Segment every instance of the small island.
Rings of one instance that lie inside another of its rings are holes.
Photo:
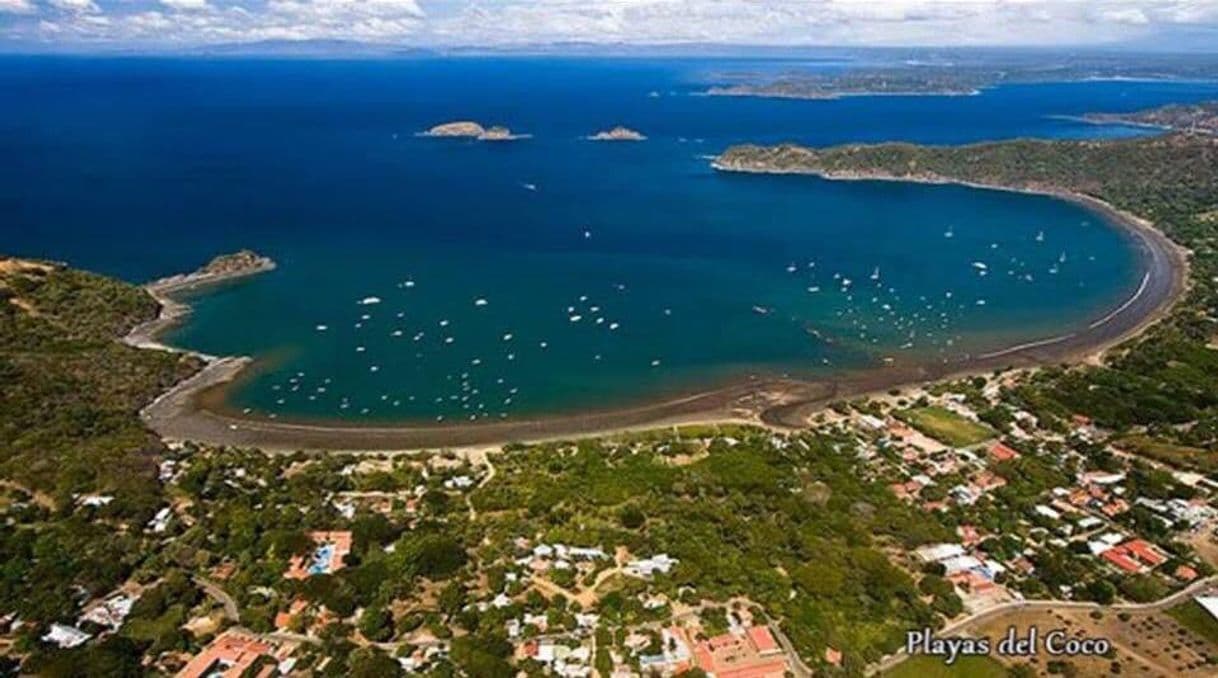
[[[601,131],[586,138],[591,141],[644,141],[648,138],[638,131],[622,126],[616,126],[608,131]]]
[[[485,127],[479,123],[471,121],[455,121],[434,126],[428,130],[419,134],[418,136],[444,138],[469,138],[481,141],[510,141],[528,138],[532,135],[514,133],[508,128],[504,126],[495,126]]]

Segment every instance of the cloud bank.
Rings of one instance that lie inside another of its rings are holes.
[[[273,40],[334,39],[419,46],[494,46],[575,41],[605,44],[708,43],[774,45],[1084,45],[1150,39],[1182,29],[1213,31],[1218,45],[1218,0],[0,0],[0,39],[11,42],[74,43],[159,47]]]

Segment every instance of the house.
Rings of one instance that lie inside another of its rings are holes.
[[[780,678],[785,676],[788,668],[785,655],[775,641],[767,626],[747,628],[713,637],[695,644],[693,654],[698,668],[717,678]]]
[[[271,655],[275,648],[251,635],[230,631],[218,637],[206,648],[192,659],[178,674],[179,678],[237,678],[246,674],[260,657]]]
[[[1121,545],[1130,554],[1139,561],[1150,567],[1156,567],[1162,564],[1168,560],[1168,556],[1155,546],[1141,539],[1134,539]]]
[[[940,543],[921,547],[915,550],[915,554],[925,563],[938,562],[954,557],[963,556],[965,552],[964,548],[959,544],[952,544]]]
[[[85,632],[75,627],[56,623],[52,623],[47,633],[40,638],[44,642],[53,644],[63,649],[69,649],[77,647],[83,644],[92,638],[91,634]]]
[[[1113,548],[1100,553],[1101,557],[1126,573],[1137,573],[1141,571],[1141,567],[1137,562],[1126,556],[1122,550],[1117,548]]]
[[[989,471],[980,471],[973,480],[973,485],[984,491],[1001,488],[1008,483],[1004,478]]]
[[[971,525],[961,525],[957,527],[957,534],[961,539],[964,546],[971,546],[980,542],[981,538],[976,528]]]
[[[304,579],[315,574],[330,574],[345,567],[345,557],[350,553],[352,545],[352,536],[350,531],[337,531],[331,532],[317,531],[309,534],[317,547],[307,560],[301,556],[293,556],[284,577],[291,579]]]
[[[842,653],[837,649],[830,647],[826,647],[824,657],[826,663],[836,667],[840,667],[843,659]]]
[[[138,597],[129,595],[121,591],[117,591],[96,604],[86,609],[79,621],[88,621],[99,625],[108,627],[113,631],[117,631],[131,610]]]
[[[1134,573],[1153,568],[1163,564],[1168,560],[1168,556],[1156,547],[1142,539],[1132,539],[1101,552],[1099,556],[1127,573]]]
[[[678,561],[663,553],[644,559],[638,559],[628,562],[623,570],[626,574],[638,577],[649,578],[653,576],[657,573],[667,574]]]
[[[1021,456],[1019,452],[999,441],[994,443],[989,449],[988,452],[991,459],[997,462],[1011,461]]]

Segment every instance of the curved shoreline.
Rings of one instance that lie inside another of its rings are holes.
[[[364,425],[266,419],[232,414],[223,407],[225,392],[252,364],[251,358],[202,356],[209,362],[201,372],[171,388],[140,412],[144,422],[164,439],[262,448],[268,450],[321,450],[374,451],[490,445],[608,434],[687,423],[750,423],[790,428],[806,426],[806,418],[832,400],[1001,369],[1035,367],[1053,363],[1091,361],[1110,348],[1132,338],[1163,317],[1187,289],[1188,254],[1151,223],[1093,197],[1050,186],[1013,186],[987,185],[935,176],[908,177],[857,173],[832,174],[807,170],[779,170],[724,166],[717,161],[711,165],[718,171],[766,174],[806,174],[829,180],[859,180],[961,185],[975,188],[1051,196],[1081,205],[1133,237],[1146,268],[1139,290],[1124,302],[1084,328],[1068,334],[1035,340],[950,362],[879,366],[820,380],[780,378],[739,379],[716,388],[631,407],[499,422],[440,425]],[[144,347],[176,350],[154,341],[156,336],[189,312],[189,306],[169,297],[181,289],[157,290],[148,289],[163,305],[162,318],[146,323]]]

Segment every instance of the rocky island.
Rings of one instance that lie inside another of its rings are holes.
[[[469,121],[456,121],[435,126],[424,132],[420,133],[420,136],[446,138],[470,138],[482,141],[508,141],[528,138],[532,135],[513,133],[509,128],[502,126],[485,127],[477,122]]]
[[[648,138],[639,132],[623,126],[616,126],[608,131],[602,131],[590,136],[586,138],[591,141],[644,141]]]

